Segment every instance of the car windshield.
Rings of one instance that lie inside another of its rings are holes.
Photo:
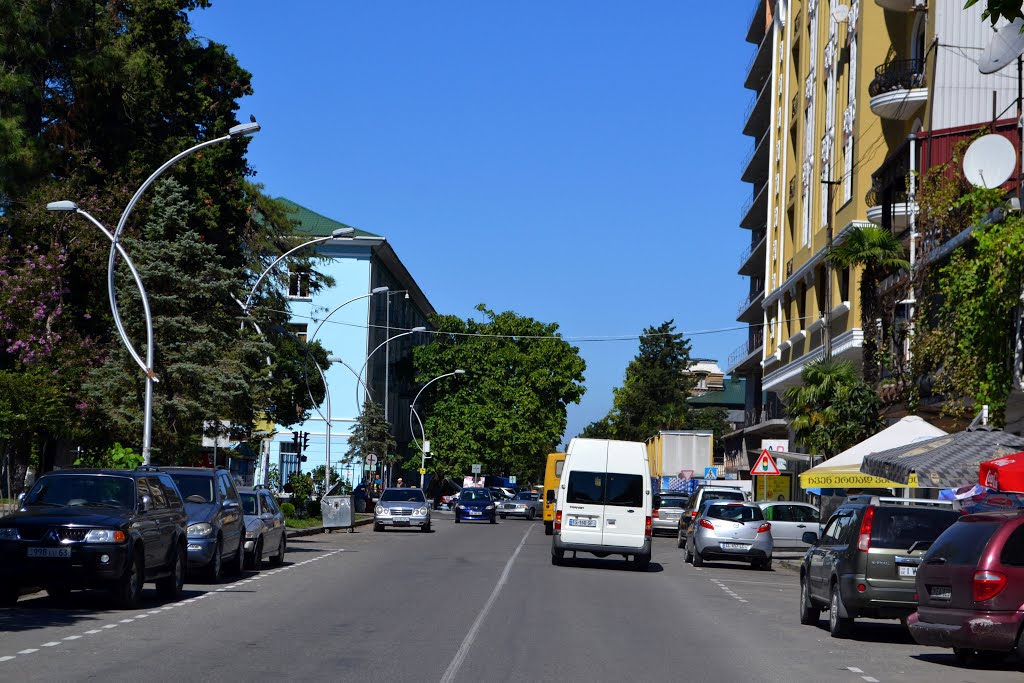
[[[26,505],[91,506],[134,509],[136,497],[134,480],[124,476],[82,475],[59,475],[39,478],[26,498]]]
[[[877,507],[872,524],[871,547],[895,549],[908,549],[916,542],[933,542],[949,527],[960,518],[959,512],[948,509]]]
[[[703,500],[744,500],[744,495],[742,491],[738,491],[705,490],[703,493]]]
[[[515,496],[515,500],[535,500],[537,495],[538,494],[532,493],[527,493],[523,492],[525,493],[520,493]]]
[[[257,495],[253,493],[244,493],[240,493],[243,510],[245,515],[258,515]]]
[[[215,501],[213,476],[178,474],[172,473],[171,476],[178,488],[185,502],[200,503],[211,503]]]
[[[749,522],[760,521],[764,519],[762,511],[759,507],[737,504],[719,504],[709,506],[706,512],[706,516],[711,518],[736,522]]]
[[[491,496],[489,492],[485,490],[463,490],[460,496],[460,500],[464,502],[471,501],[491,501]]]
[[[380,502],[425,502],[425,498],[421,489],[387,489],[381,494]]]

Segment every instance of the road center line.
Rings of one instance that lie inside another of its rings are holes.
[[[511,568],[533,527],[529,526],[514,552],[507,562],[490,596],[470,628],[461,645],[441,678],[441,683],[449,683],[453,680],[471,647],[483,622],[497,598],[502,587],[507,581]]]

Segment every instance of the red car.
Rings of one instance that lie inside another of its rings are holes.
[[[952,648],[958,659],[966,663],[980,653],[1015,653],[1024,661],[1024,525],[1024,509],[1010,512],[989,512],[964,516],[944,532],[932,545],[924,556],[916,575],[918,610],[908,620],[910,632],[918,644]]]

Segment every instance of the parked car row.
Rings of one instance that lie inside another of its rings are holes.
[[[135,470],[71,469],[48,473],[36,479],[30,490],[19,499],[19,510],[0,518],[0,605],[14,605],[24,588],[42,588],[57,598],[77,589],[106,589],[115,605],[127,609],[137,605],[144,583],[153,581],[161,598],[174,599],[181,593],[187,573],[198,573],[214,583],[220,580],[224,570],[238,575],[247,559],[255,569],[265,557],[280,565],[286,552],[283,516],[271,495],[261,490],[237,490],[225,469],[141,467]]]

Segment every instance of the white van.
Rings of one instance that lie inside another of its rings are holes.
[[[652,514],[652,488],[647,453],[644,443],[596,439],[573,438],[570,442],[557,492],[552,551],[552,564],[561,565],[566,552],[587,552],[602,558],[614,554],[633,559],[638,570],[647,570],[651,558]]]

